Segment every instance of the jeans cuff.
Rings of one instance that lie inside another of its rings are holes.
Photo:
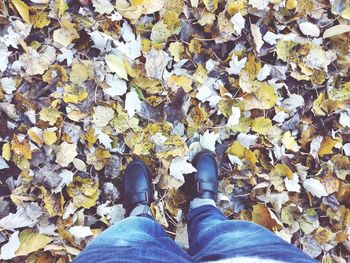
[[[207,205],[211,205],[215,207],[216,207],[216,205],[215,201],[209,198],[194,198],[190,203],[190,209],[194,209],[199,207],[202,206]]]
[[[146,205],[139,205],[137,206],[131,211],[130,216],[144,216],[146,215],[148,217],[152,217],[152,214],[150,210],[150,207]]]

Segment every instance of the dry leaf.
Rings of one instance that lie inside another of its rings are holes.
[[[64,142],[58,146],[56,156],[56,162],[62,166],[63,167],[67,167],[79,153],[76,152],[77,146],[76,144],[70,144],[66,142]]]
[[[24,21],[28,23],[30,23],[29,11],[29,7],[23,1],[19,0],[11,0],[11,1],[14,5]]]

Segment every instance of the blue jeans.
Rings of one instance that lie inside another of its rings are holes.
[[[102,262],[106,263],[123,262],[194,262],[213,261],[223,259],[239,257],[249,257],[278,260],[285,262],[296,262],[300,263],[313,262],[318,262],[313,259],[294,246],[286,242],[268,230],[254,223],[246,221],[235,221],[229,220],[215,207],[211,205],[206,205],[190,210],[187,218],[190,249],[187,253],[176,244],[166,233],[160,225],[149,216],[133,216],[125,219],[110,227],[102,233],[85,248],[75,260],[76,263]]]

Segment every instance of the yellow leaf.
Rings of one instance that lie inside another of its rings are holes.
[[[118,134],[125,132],[128,128],[135,129],[138,127],[138,122],[139,122],[138,118],[134,117],[133,116],[130,120],[129,116],[123,109],[120,105],[118,105],[117,110],[118,115],[117,116],[112,122],[112,124]]]
[[[69,7],[65,0],[56,0],[57,2],[56,1],[57,14],[59,18],[61,18],[65,12]]]
[[[258,160],[254,152],[248,149],[245,152],[245,157],[250,164],[255,165],[258,161]]]
[[[270,86],[265,83],[262,83],[260,88],[259,88],[257,92],[252,93],[245,96],[244,103],[244,110],[261,109],[269,109],[273,107],[276,103],[277,99],[277,96],[273,87]]]
[[[321,183],[325,186],[326,191],[328,194],[332,194],[336,192],[338,192],[340,185],[340,180],[332,173],[334,172],[328,172],[326,176],[325,176],[321,179]]]
[[[6,161],[10,161],[11,157],[11,152],[10,145],[9,143],[5,143],[2,147],[2,156]]]
[[[241,116],[241,117],[238,124],[233,126],[229,127],[229,130],[236,132],[248,133],[250,129],[251,125],[251,119],[243,116]]]
[[[296,8],[297,6],[297,0],[287,0],[287,2],[286,6],[288,10],[291,10]]]
[[[27,158],[23,156],[18,156],[14,155],[13,159],[17,167],[23,171],[28,172],[30,168],[30,164]]]
[[[161,20],[162,21],[157,22],[152,28],[151,37],[150,35],[151,40],[156,42],[161,43],[166,42],[168,38],[169,37],[171,36],[171,32],[169,30],[167,25]]]
[[[179,18],[179,14],[172,10],[170,11],[166,11],[164,15],[163,16],[164,23],[166,24],[168,29],[172,32],[176,30],[178,27],[182,25],[181,21]]]
[[[167,85],[172,88],[173,91],[175,91],[179,88],[182,87],[185,92],[190,92],[192,89],[192,80],[184,76],[178,76],[174,75],[167,79]]]
[[[79,34],[77,30],[74,27],[75,25],[71,23],[66,20],[63,20],[62,23],[62,28],[56,29],[53,33],[53,40],[58,43],[66,47],[68,47],[71,43],[74,40],[79,38]]]
[[[293,177],[293,173],[292,171],[287,165],[283,164],[276,164],[275,167],[275,171],[276,171],[278,175],[283,176],[285,176],[289,178],[290,179],[294,178]]]
[[[182,43],[180,42],[174,42],[170,44],[168,49],[170,53],[174,58],[175,63],[180,61],[182,57],[182,53],[184,52],[184,48]]]
[[[214,12],[218,7],[218,0],[203,0],[204,3],[206,7],[209,12]]]
[[[289,62],[291,58],[298,54],[294,51],[293,53],[292,49],[298,44],[292,41],[279,40],[277,43],[276,48],[276,50],[278,58],[285,62]]]
[[[63,83],[67,82],[69,78],[68,79],[68,75],[64,67],[63,67],[58,64],[54,64],[53,66],[48,69],[42,77],[43,81],[49,83],[53,81],[53,79],[58,80],[59,80],[58,85],[60,86],[62,85],[63,87]]]
[[[12,0],[12,2],[21,16],[24,21],[28,23],[30,23],[29,11],[29,7],[23,1],[19,0]]]
[[[260,134],[261,134],[265,135],[269,133],[269,132],[272,128],[272,121],[269,119],[263,117],[259,117],[254,119],[253,118],[252,125],[252,130]]]
[[[350,101],[350,82],[347,82],[345,83],[333,88],[330,90],[328,92],[329,99],[335,100],[346,101]]]
[[[252,221],[258,224],[263,226],[268,229],[273,231],[281,229],[282,226],[275,215],[269,210],[269,208],[262,204],[257,204],[253,206],[252,219]]]
[[[288,131],[284,133],[282,137],[282,142],[286,149],[296,152],[300,149],[300,147],[297,143],[293,136],[292,136],[290,131]]]
[[[88,94],[83,88],[73,87],[69,85],[68,85],[64,87],[65,92],[63,96],[63,101],[67,103],[71,103],[76,104],[81,102],[85,100],[88,96]],[[77,80],[77,78],[74,79]],[[72,75],[71,76],[72,78]]]
[[[45,107],[47,108],[42,108],[42,109],[39,114],[39,116],[40,120],[49,122],[50,125],[54,125],[58,118],[62,116],[61,115],[59,111],[55,108],[49,107]]]
[[[245,155],[246,148],[240,143],[238,141],[234,141],[230,147],[226,150],[226,153],[234,155],[238,157],[239,158],[243,158]]]
[[[39,233],[37,233],[30,229],[24,229],[19,235],[20,245],[16,252],[16,256],[24,256],[28,255],[33,252],[34,252],[43,248],[53,240],[53,238],[47,236]]]
[[[20,143],[16,135],[15,134],[11,142],[11,150],[17,155],[25,157],[26,159],[30,159],[32,158],[32,154],[30,148],[30,146],[27,140],[24,140],[21,142]]]
[[[89,148],[94,145],[97,140],[97,137],[93,128],[91,126],[82,137],[82,139],[86,140],[87,142],[87,147]]]
[[[132,4],[136,6],[141,5],[146,1],[144,0],[131,0]]]
[[[350,20],[350,4],[348,4],[348,6],[343,10],[341,14],[342,18],[349,20]]]
[[[68,107],[66,108],[67,110],[67,117],[72,120],[76,122],[78,122],[82,119],[86,117],[89,114],[86,112],[82,112],[78,109],[74,107]]]
[[[108,67],[112,72],[116,73],[116,75],[123,79],[128,80],[128,77],[126,68],[122,57],[111,54],[105,56],[105,60]]]
[[[46,129],[45,131],[44,129],[43,136],[43,140],[46,145],[52,145],[57,141],[57,137],[56,133],[48,129]]]
[[[44,206],[47,210],[47,214],[51,217],[57,216],[61,216],[63,214],[64,208],[63,210],[64,198],[62,194],[62,193],[57,194],[53,194],[42,186],[37,187],[41,190],[41,194],[40,197],[43,201],[44,202]]]
[[[92,165],[93,165],[96,170],[98,171],[102,170],[109,161],[109,160],[111,156],[110,152],[107,150],[99,148],[97,148],[95,152],[90,154],[91,153],[87,154],[87,158],[86,160],[87,164]]]
[[[318,153],[320,157],[323,157],[324,155],[331,154],[334,146],[336,145],[338,141],[336,140],[334,140],[330,137],[325,137],[322,142],[320,147]]]
[[[73,200],[74,205],[77,207],[83,207],[88,209],[89,208],[95,205],[100,193],[99,186],[99,182],[94,180],[91,178],[82,178],[79,176],[75,176],[77,177],[74,177],[73,183],[69,184],[67,188],[67,193]]]
[[[200,40],[196,39],[193,38],[190,42],[189,47],[188,47],[190,52],[194,54],[198,54],[201,53],[202,49],[202,44]]]
[[[77,144],[75,143],[70,144],[65,141],[59,145],[56,150],[56,162],[63,167],[67,167],[74,159],[78,154],[76,151],[77,148]]]
[[[314,235],[316,240],[319,244],[325,245],[327,243],[332,239],[333,233],[328,229],[320,226],[320,227],[317,228]]]
[[[297,8],[298,13],[307,14],[312,12],[314,8],[314,1],[312,0],[296,0],[298,1]]]
[[[34,127],[30,129],[29,128],[28,132],[27,132],[30,139],[35,142],[39,145],[42,145],[43,143],[42,134],[42,130],[36,127]]]
[[[74,84],[81,84],[93,76],[92,64],[90,62],[86,61],[82,62],[84,63],[74,63],[72,66],[71,72],[70,75],[70,81]],[[70,88],[66,88],[72,92],[73,88],[71,86]]]
[[[324,93],[320,93],[316,100],[315,99],[313,103],[313,107],[312,109],[313,113],[317,116],[325,116],[326,114],[322,108],[321,106],[323,101],[324,101]]]
[[[41,29],[50,24],[50,20],[48,17],[48,13],[46,12],[41,8],[35,8],[33,9],[32,10],[30,20],[33,25],[34,28],[39,28]]]
[[[258,74],[261,68],[261,64],[259,60],[255,57],[254,53],[249,53],[248,56],[247,61],[244,68],[245,71],[248,72],[250,77],[254,77],[255,78]]]
[[[156,154],[158,158],[169,158],[170,156],[174,157],[179,156],[184,156],[188,151],[188,147],[186,143],[182,137],[178,135],[170,135],[164,143],[164,145],[161,152],[157,152],[157,154]]]
[[[239,12],[244,16],[247,14],[247,0],[231,0],[230,2],[229,0],[226,6],[226,10],[229,15],[232,16]]]

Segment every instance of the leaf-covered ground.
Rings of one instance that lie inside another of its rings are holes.
[[[195,170],[190,161],[194,154],[204,148],[216,152],[220,171],[220,185],[219,206],[229,218],[251,220],[264,226],[322,262],[347,262],[350,252],[349,234],[350,210],[349,158],[350,154],[350,77],[349,72],[350,0],[342,0],[116,0],[1,0],[0,5],[0,147],[1,151],[0,164],[0,260],[19,262],[67,262],[72,260],[89,241],[110,225],[125,217],[120,191],[125,167],[135,157],[143,159],[150,167],[156,192],[152,210],[155,217],[183,247],[187,246],[184,218],[186,207],[184,181]]]

